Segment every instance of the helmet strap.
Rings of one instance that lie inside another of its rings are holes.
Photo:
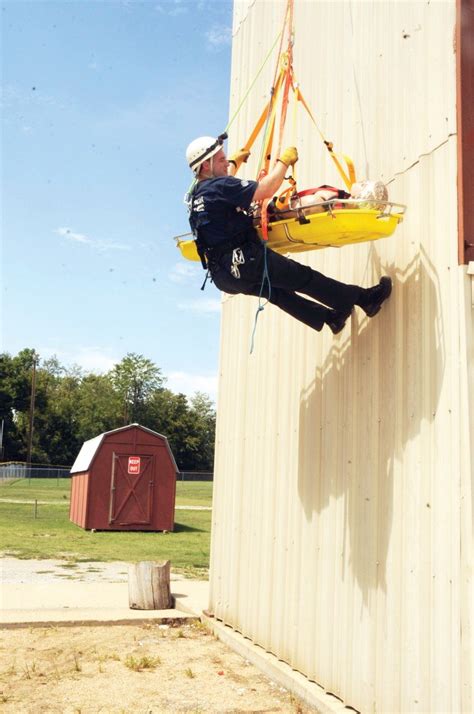
[[[204,160],[209,162],[209,169],[206,173],[202,174],[201,174],[200,178],[208,179],[210,178],[214,178],[214,176],[213,157],[209,157],[211,158]],[[201,165],[198,169],[196,175],[199,179],[199,175],[201,171]]]

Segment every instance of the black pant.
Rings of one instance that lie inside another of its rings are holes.
[[[261,295],[287,313],[316,330],[320,331],[331,314],[327,308],[295,293],[300,292],[329,307],[338,310],[348,310],[359,300],[365,289],[355,285],[348,285],[330,278],[295,261],[280,255],[267,248],[267,267],[271,285],[270,296],[266,282]],[[265,250],[261,241],[253,240],[242,246],[245,262],[237,266],[241,278],[234,277],[231,272],[233,250],[228,251],[215,260],[210,257],[209,266],[214,283],[221,290],[230,294],[243,294],[259,296],[262,288],[262,279],[264,270]]]

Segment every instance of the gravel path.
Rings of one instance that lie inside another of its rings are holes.
[[[122,562],[72,562],[49,559],[33,559],[25,560],[8,557],[3,557],[0,561],[0,582],[4,584],[26,583],[33,584],[42,584],[62,580],[66,577],[85,582],[107,582],[111,583],[128,582],[128,563]]]

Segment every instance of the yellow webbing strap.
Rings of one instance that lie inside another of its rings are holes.
[[[333,160],[339,172],[345,183],[349,192],[351,190],[352,184],[356,182],[356,178],[355,169],[353,162],[351,158],[344,154],[335,154],[332,148],[331,142],[324,142],[327,147],[331,157]],[[348,171],[348,175],[347,175],[337,157],[337,156],[341,156],[346,163]]]
[[[282,141],[286,122],[289,100],[289,91],[292,86],[292,60],[291,49],[285,54],[284,61],[286,64],[285,78],[283,92],[280,114],[280,127],[278,143],[276,151],[276,156],[279,156],[282,146]]]
[[[249,138],[245,144],[244,149],[247,151],[249,151],[253,145],[265,122],[268,116],[272,103],[274,103],[278,94],[283,77],[284,72],[281,72],[278,78],[274,88],[272,96],[267,104],[264,108]]]
[[[356,182],[356,174],[354,164],[351,158],[344,154],[338,154],[343,158],[346,163],[347,169],[347,173],[343,168],[337,157],[338,155],[334,153],[332,143],[327,141],[321,131],[313,115],[300,90],[297,84],[294,89],[296,94],[297,100],[301,102],[306,110],[326,146],[348,190],[350,191],[352,184]]]
[[[275,129],[276,115],[276,110],[277,104],[276,99],[277,95],[275,94],[275,99],[268,122],[266,130],[266,136],[264,137],[263,152],[260,162],[259,172],[263,167],[267,173],[269,170],[272,147]]]

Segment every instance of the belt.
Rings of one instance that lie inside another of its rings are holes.
[[[210,247],[203,247],[203,251],[208,261],[213,262],[220,259],[224,255],[251,242],[252,238],[248,234],[242,233],[230,239],[220,242],[218,245]]]

